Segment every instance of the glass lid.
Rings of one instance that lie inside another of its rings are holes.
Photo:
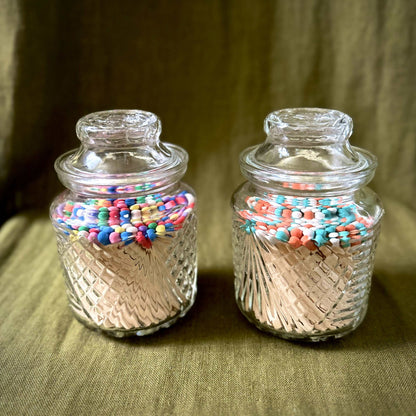
[[[80,119],[76,126],[77,135],[81,142],[81,146],[77,149],[67,152],[57,159],[55,163],[55,168],[62,183],[67,187],[75,191],[91,194],[112,193],[129,193],[166,185],[180,179],[186,171],[188,156],[185,150],[178,146],[160,141],[161,123],[159,119],[155,114],[139,110],[111,110],[90,114]]]
[[[295,108],[279,110],[270,114],[265,118],[264,129],[267,135],[266,141],[259,145],[251,147],[243,151],[240,156],[241,171],[249,180],[271,186],[311,191],[318,190],[329,190],[338,191],[342,189],[359,187],[369,182],[373,176],[377,164],[375,156],[369,152],[350,145],[348,138],[352,135],[353,120],[347,115],[339,111],[316,108]]]

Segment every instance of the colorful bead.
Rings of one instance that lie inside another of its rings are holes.
[[[247,197],[245,201],[249,208],[239,212],[243,223],[241,227],[245,229],[247,233],[256,233],[270,240],[274,238],[280,241],[289,243],[292,247],[297,248],[301,245],[313,250],[326,244],[347,248],[361,243],[361,237],[367,235],[373,221],[371,217],[363,218],[359,216],[355,205],[345,201],[342,197],[325,198],[299,197],[266,194],[266,200],[252,196]],[[172,224],[177,224],[181,215],[186,217],[186,209],[182,214],[178,213],[178,217]]]
[[[88,199],[82,203],[69,201],[59,205],[54,214],[55,218],[58,223],[64,224],[69,232],[65,231],[68,235],[72,234],[78,238],[86,238],[92,242],[97,242],[103,245],[116,244],[129,244],[135,241],[144,248],[149,249],[157,238],[180,229],[187,216],[193,211],[195,200],[192,194],[184,191],[172,196],[156,194],[134,198],[100,199]],[[127,191],[128,187],[118,187],[111,190],[115,192]],[[102,188],[106,190],[110,192],[110,188]]]

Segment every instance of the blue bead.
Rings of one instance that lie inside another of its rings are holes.
[[[350,245],[350,239],[348,238],[341,238],[341,241],[340,239],[342,247],[349,247]]]
[[[120,236],[123,242],[124,241],[129,240],[133,234],[129,232],[122,232],[120,235]]]
[[[329,234],[330,233],[336,232],[336,227],[332,226],[328,226],[330,227],[326,227],[325,231]]]
[[[125,204],[128,206],[134,205],[135,203],[135,199],[131,198],[127,198],[129,199],[125,199]]]
[[[104,245],[109,245],[110,243],[109,237],[110,233],[102,231],[99,234],[98,232],[97,238],[100,243]]]
[[[317,235],[314,239],[313,241],[315,241],[318,246],[319,247],[325,244],[328,240],[321,235]]]
[[[275,237],[281,241],[286,242],[290,239],[289,238],[285,232],[283,231],[278,231],[275,235]]]
[[[346,224],[349,224],[355,221],[356,220],[355,215],[348,215],[347,218]]]
[[[152,241],[154,241],[157,237],[157,236],[154,231],[153,229],[148,229],[147,232],[147,237]]]
[[[160,205],[158,208],[159,211],[165,211],[166,209],[165,205]]]

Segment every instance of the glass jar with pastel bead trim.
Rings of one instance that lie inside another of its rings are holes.
[[[373,177],[377,162],[371,152],[349,145],[353,123],[349,116],[338,111],[315,108],[293,108],[270,113],[265,120],[266,142],[243,151],[240,156],[241,171],[247,180],[235,192],[232,197],[233,217],[233,247],[236,302],[243,315],[260,329],[286,339],[312,341],[320,341],[344,336],[354,330],[364,319],[367,308],[377,239],[383,212],[382,204],[376,194],[366,186]]]
[[[88,327],[119,337],[150,334],[161,328],[170,326],[180,317],[184,316],[195,301],[197,276],[195,192],[181,180],[187,168],[188,154],[178,145],[160,142],[161,124],[159,118],[152,113],[138,110],[112,110],[90,114],[77,121],[76,132],[82,144],[79,148],[64,154],[56,160],[55,166],[59,179],[67,189],[53,201],[50,211],[51,220],[56,232],[58,251],[64,272],[69,303],[76,318]]]

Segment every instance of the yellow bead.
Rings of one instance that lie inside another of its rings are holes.
[[[159,235],[164,235],[166,231],[165,230],[165,226],[163,225],[158,225],[155,230],[156,230],[156,234]]]

